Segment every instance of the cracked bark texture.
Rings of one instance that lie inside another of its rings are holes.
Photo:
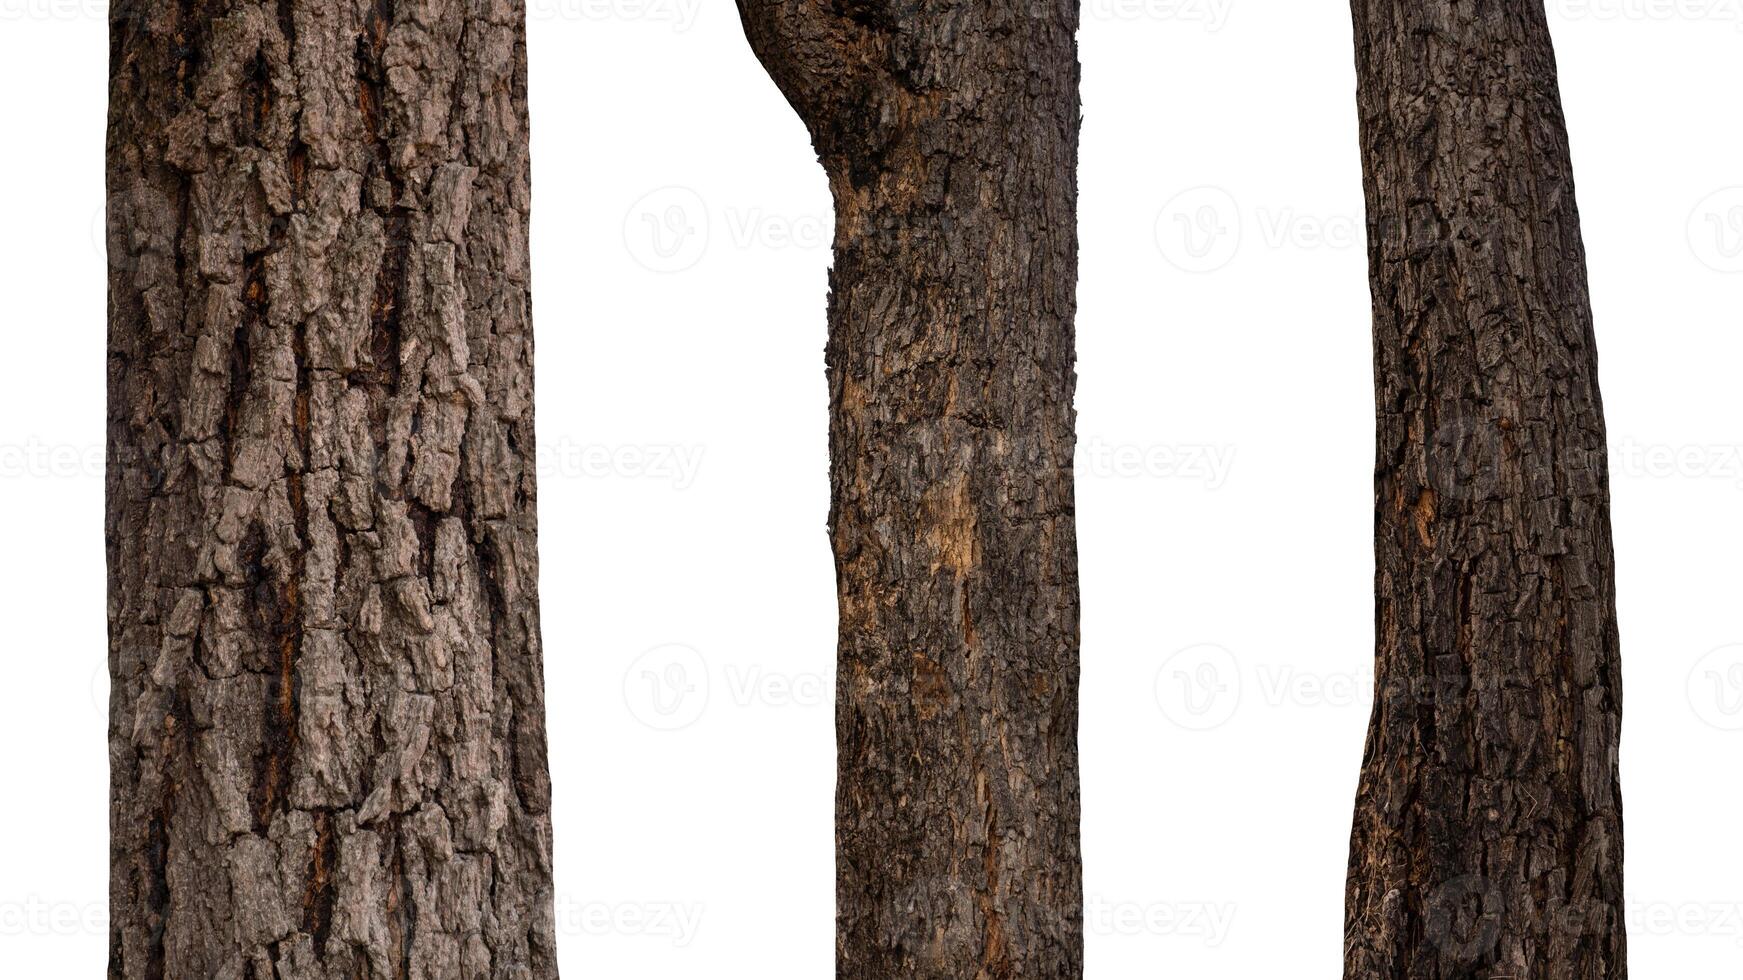
[[[1345,976],[1351,980],[1582,980],[1626,977],[1618,756],[1621,692],[1604,430],[1585,262],[1550,34],[1541,0],[1353,0],[1373,300],[1377,399],[1376,700],[1356,806],[1347,893]]]
[[[1072,479],[1078,102],[1077,6],[1068,0],[740,0],[750,45],[807,126],[833,190],[836,222],[826,358],[831,399],[831,534],[838,579],[837,977],[858,980],[1072,978],[1082,976],[1077,713],[1079,623]]]
[[[111,977],[117,980],[358,980],[362,978],[554,978],[549,802],[539,638],[527,237],[528,177],[523,11],[517,0],[122,0],[112,8],[107,187],[110,272],[107,533],[112,792]]]

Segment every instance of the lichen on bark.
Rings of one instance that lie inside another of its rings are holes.
[[[107,508],[111,698],[112,843],[110,976],[117,979],[555,978],[549,815],[538,616],[530,309],[527,256],[528,172],[523,8],[514,0],[122,0],[112,8],[108,172],[109,323]]]

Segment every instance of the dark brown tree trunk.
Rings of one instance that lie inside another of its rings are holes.
[[[741,0],[750,44],[808,127],[832,186],[837,218],[827,354],[831,402],[831,528],[839,590],[837,861],[837,977],[855,980],[1073,978],[1082,975],[1077,755],[1078,611],[1072,476],[1076,251],[1075,166],[1079,114],[1075,3],[1070,0],[929,0],[923,3]]]
[[[111,977],[120,980],[555,978],[547,779],[537,602],[527,238],[528,172],[522,6],[515,0],[185,0],[179,4],[124,0],[113,7],[107,185],[110,269],[108,534],[112,784]]]
[[[1353,0],[1372,274],[1378,424],[1376,550],[1377,696],[1356,809],[1347,897],[1346,977],[1352,980],[1595,980],[1626,976],[1622,881],[1623,838],[1617,762],[1621,699],[1605,436],[1584,256],[1550,34],[1541,0]]]

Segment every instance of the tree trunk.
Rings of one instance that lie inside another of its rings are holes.
[[[539,637],[527,241],[528,183],[523,16],[518,0],[185,0],[179,4],[123,0],[113,8],[107,197],[110,276],[107,518],[111,679],[112,850],[110,978],[133,980],[337,980],[341,978],[555,978],[548,799]]]
[[[1082,966],[1077,756],[1078,610],[1072,477],[1078,101],[1077,8],[1071,0],[941,0],[919,4],[859,0],[741,0],[740,9],[752,47],[808,127],[832,187],[837,217],[826,352],[831,399],[831,529],[839,591],[837,859],[837,977],[858,980],[1080,977]]]
[[[1622,879],[1622,824],[1617,762],[1621,699],[1605,437],[1585,264],[1550,36],[1542,0],[1353,0],[1372,275],[1377,398],[1376,699],[1355,815],[1347,899],[1345,976],[1351,980],[1440,980],[1509,977],[1519,980],[1621,980],[1626,974]]]

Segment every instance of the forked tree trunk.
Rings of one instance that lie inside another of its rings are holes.
[[[1076,250],[1075,165],[1079,114],[1075,3],[1070,0],[931,0],[921,3],[742,0],[740,7],[752,47],[807,125],[832,187],[837,216],[827,355],[831,402],[831,528],[839,590],[837,861],[837,977],[861,980],[1079,977],[1082,969],[1077,755],[1078,611],[1072,476]]]
[[[515,0],[188,0],[179,4],[126,0],[113,7],[108,161],[110,285],[108,533],[112,780],[111,978],[134,980],[555,978],[547,779],[537,604],[527,239],[528,171],[522,6]]]
[[[1623,838],[1617,762],[1621,698],[1605,436],[1584,256],[1550,36],[1542,0],[1353,0],[1372,274],[1378,423],[1376,550],[1377,697],[1356,808],[1347,898],[1346,977],[1352,980],[1620,980],[1626,976],[1622,881]]]

